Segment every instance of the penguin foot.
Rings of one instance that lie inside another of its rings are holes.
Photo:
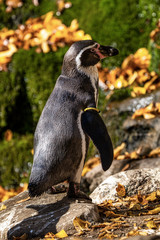
[[[48,195],[49,194],[54,194],[67,192],[68,188],[68,184],[66,183],[62,183],[64,184],[58,184],[51,187],[47,190]]]
[[[88,195],[81,191],[80,190],[80,183],[78,183],[70,182],[69,185],[68,193],[67,194],[68,198],[73,198],[78,199],[76,198],[81,198],[89,200],[91,200],[91,199]]]

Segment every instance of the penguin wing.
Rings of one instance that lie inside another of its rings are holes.
[[[97,148],[100,154],[101,161],[103,170],[106,171],[110,166],[113,160],[113,148],[111,140],[106,127],[102,119],[98,113],[98,112],[91,110],[89,110],[82,113],[81,120],[82,127],[84,131],[92,140],[94,144]]]

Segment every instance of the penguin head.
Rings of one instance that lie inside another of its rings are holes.
[[[114,56],[118,54],[119,52],[117,49],[110,46],[104,46],[92,40],[81,40],[83,41],[78,41],[71,45],[71,46],[67,52],[64,57],[63,66],[64,67],[70,68],[77,68],[77,69],[81,68],[85,68],[96,65],[101,59],[108,57]]]

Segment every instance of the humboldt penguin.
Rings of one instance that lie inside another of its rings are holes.
[[[57,80],[54,88],[42,112],[35,131],[34,140],[34,159],[28,187],[30,196],[32,197],[40,195],[51,187],[66,180],[69,182],[68,197],[75,198],[84,197],[84,193],[80,191],[80,181],[85,159],[87,153],[90,137],[97,149],[98,149],[101,160],[103,170],[106,171],[111,165],[113,158],[113,149],[111,140],[104,123],[100,116],[97,108],[98,96],[98,72],[96,64],[102,59],[108,57],[113,56],[118,54],[118,50],[110,46],[104,46],[92,40],[84,40],[73,43],[65,55],[61,74]]]

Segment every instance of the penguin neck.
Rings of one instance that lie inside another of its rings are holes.
[[[63,75],[69,78],[74,79],[81,79],[83,83],[83,81],[87,81],[87,79],[89,80],[91,85],[93,88],[95,100],[96,105],[97,107],[98,99],[98,70],[96,66],[97,65],[86,67],[78,65],[80,66],[78,66],[72,62],[69,64],[65,62],[63,62],[62,72],[62,76]]]

